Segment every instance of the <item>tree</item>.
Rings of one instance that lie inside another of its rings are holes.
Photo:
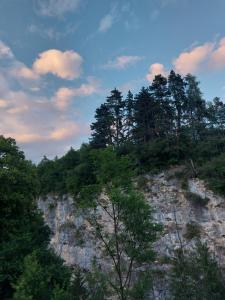
[[[106,101],[107,105],[112,117],[112,122],[111,127],[113,140],[113,144],[117,147],[124,141],[123,127],[124,119],[124,108],[125,104],[123,100],[121,92],[119,91],[115,88],[115,89],[111,91],[111,95],[107,97]]]
[[[182,299],[183,300],[220,300],[224,299],[225,291],[225,282],[217,263],[210,253],[206,245],[198,243],[195,249],[192,250],[185,253],[182,249],[178,250],[174,259],[173,260],[173,267],[171,273],[171,284],[170,288],[172,299],[178,300]]]
[[[116,293],[121,300],[127,299],[135,280],[138,278],[139,272],[146,264],[150,263],[154,260],[155,256],[152,244],[156,239],[161,227],[152,221],[151,210],[141,194],[136,191],[132,186],[131,181],[132,170],[131,163],[127,157],[119,157],[110,148],[103,151],[98,155],[97,182],[104,194],[99,193],[99,195],[96,199],[96,207],[100,208],[106,215],[110,221],[111,226],[110,230],[102,224],[99,214],[99,209],[94,210],[90,218],[90,222],[95,230],[96,238],[101,244],[107,259],[111,260],[112,265],[105,274],[108,284],[110,290],[111,288],[113,294]]]
[[[223,135],[224,135],[225,123],[225,104],[217,97],[216,96],[213,100],[213,102],[209,104],[208,111],[208,116],[209,124],[210,128],[216,129],[218,131]]]
[[[204,130],[206,126],[206,104],[204,100],[202,98],[202,94],[199,87],[199,83],[196,79],[196,77],[190,74],[189,74],[185,77],[186,95],[185,113],[185,117],[187,124],[187,125],[190,129],[191,133],[191,136],[194,141],[196,141],[200,139]]]
[[[98,109],[97,107],[95,117],[96,121],[95,122],[91,124],[91,130],[93,131],[91,141],[91,145],[95,148],[104,148],[108,146],[113,144],[113,137],[112,128],[113,120],[113,116],[108,105],[104,103]]]
[[[156,104],[154,99],[151,95],[148,89],[143,87],[140,92],[136,95],[135,99],[134,114],[135,121],[134,136],[134,140],[136,144],[146,143],[154,139],[154,138],[159,136],[159,132],[157,131],[156,124]]]
[[[49,229],[45,226],[42,218],[38,212],[34,201],[37,193],[38,182],[35,167],[30,161],[25,160],[24,153],[17,148],[15,140],[1,136],[0,137],[0,196],[0,283],[0,298],[4,299],[12,296],[13,288],[12,284],[22,271],[23,257],[32,252],[35,247],[46,247],[49,240]]]
[[[160,137],[168,137],[168,135],[172,133],[173,125],[173,116],[174,118],[173,112],[174,114],[173,109],[171,105],[170,104],[170,97],[169,99],[170,94],[168,89],[167,80],[166,78],[161,75],[156,75],[152,83],[149,88],[152,96],[153,96],[156,102],[157,107],[156,116],[156,124],[157,130],[159,133]]]
[[[184,110],[186,101],[185,90],[185,84],[183,79],[181,75],[177,74],[172,70],[169,75],[168,80],[169,93],[170,93],[172,103],[175,110],[175,125],[176,135],[178,139],[179,139],[181,132],[181,128],[184,121],[183,117],[184,115]]]
[[[52,299],[55,292],[61,290],[61,296],[63,292],[65,295],[67,289],[70,284],[70,280],[71,274],[68,268],[62,265],[62,261],[55,254],[48,251],[40,251],[42,252],[36,250],[24,258],[23,272],[16,282],[15,287],[15,292],[13,296],[13,300],[39,300]]]
[[[57,257],[54,253],[49,250],[50,229],[44,223],[42,216],[39,212],[36,205],[36,198],[38,194],[38,178],[36,172],[36,168],[31,162],[26,160],[23,152],[18,149],[15,140],[0,136],[0,204],[0,299],[30,299],[34,300],[45,299],[50,299],[46,294],[57,285],[62,289],[66,286],[66,282],[70,283],[70,272],[68,268],[63,265],[63,261]],[[54,160],[52,164],[58,164],[58,160]],[[50,162],[45,158],[45,163]],[[16,288],[16,294],[13,293]]]
[[[134,100],[133,95],[129,89],[127,96],[125,100],[125,122],[124,126],[125,128],[124,130],[127,142],[128,141],[132,141],[133,137],[134,121],[135,123],[134,116]]]

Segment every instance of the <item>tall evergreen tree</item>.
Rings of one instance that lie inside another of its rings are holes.
[[[113,116],[110,109],[108,104],[103,103],[98,109],[97,107],[95,117],[96,121],[95,122],[91,124],[92,136],[91,141],[91,145],[95,148],[104,148],[109,145],[112,145],[113,141],[112,125],[113,123]]]
[[[115,89],[111,91],[111,95],[107,97],[107,98],[106,102],[112,117],[112,124],[111,128],[112,132],[113,143],[115,146],[119,146],[124,140],[123,128],[124,116],[124,108],[125,104],[120,91],[115,88]]]
[[[169,97],[170,93],[169,92],[167,83],[167,79],[161,75],[156,75],[150,87],[150,91],[153,97],[155,98],[156,102],[157,109],[156,113],[157,113],[156,123],[159,133],[161,137],[166,136],[168,136],[172,129],[173,123],[173,109],[170,105]]]
[[[185,84],[183,79],[181,75],[177,74],[172,70],[168,78],[169,90],[174,109],[175,109],[175,129],[178,140],[181,133],[182,122],[183,123],[184,121],[183,117],[184,115],[184,109],[186,101],[185,90]]]
[[[216,96],[213,100],[213,102],[209,104],[208,111],[208,116],[209,124],[210,128],[213,128],[218,130],[222,133],[224,134],[225,124],[225,104],[217,97]]]
[[[196,77],[190,74],[189,74],[185,77],[186,89],[186,103],[185,107],[186,121],[188,126],[189,126],[191,133],[192,139],[196,141],[200,138],[206,125],[205,121],[206,117],[206,104],[203,98],[202,99],[202,94],[199,87],[199,83],[196,79]]]
[[[134,99],[133,95],[129,89],[127,96],[125,100],[125,120],[124,124],[125,128],[124,130],[127,142],[132,140],[133,131],[134,127]]]
[[[135,100],[135,107],[134,114],[135,122],[134,135],[134,139],[136,143],[146,143],[158,136],[159,136],[159,133],[156,127],[156,121],[155,123],[156,116],[155,111],[156,113],[156,104],[154,99],[151,95],[148,88],[143,87],[140,92],[136,95]]]

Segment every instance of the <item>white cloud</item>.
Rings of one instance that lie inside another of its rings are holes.
[[[34,62],[33,66],[33,70],[38,74],[42,75],[46,74],[51,73],[61,78],[68,79],[74,79],[80,77],[81,71],[81,67],[83,60],[81,56],[76,52],[71,50],[63,52],[59,50],[53,49],[51,49],[46,51],[39,54],[39,58]]]
[[[46,27],[45,25],[37,24],[39,25],[34,24],[30,24],[28,27],[28,31],[30,34],[34,34],[39,36],[44,39],[56,40],[57,41],[62,38],[74,33],[77,29],[79,24],[69,23],[64,26],[63,31],[57,30],[55,28],[51,27]]]
[[[99,85],[100,85],[99,81],[94,78],[90,77],[89,79],[88,77],[88,83],[83,83],[80,87],[76,88],[72,88],[62,87],[57,91],[55,96],[52,100],[57,109],[61,110],[63,111],[67,109],[71,102],[74,97],[87,96],[89,96],[95,93],[99,92]]]
[[[124,69],[129,66],[133,65],[138,62],[142,60],[143,58],[144,57],[136,56],[119,56],[112,60],[106,63],[103,67],[109,69]]]
[[[73,11],[77,9],[81,1],[79,0],[35,0],[38,11],[41,15],[46,16],[54,17],[61,16],[66,13]]]
[[[0,59],[5,58],[13,58],[14,56],[10,48],[7,46],[0,40]]]
[[[109,30],[112,26],[114,22],[115,18],[114,15],[110,14],[105,15],[100,21],[99,28],[100,33],[101,32],[105,32]]]
[[[44,91],[39,89],[49,81],[41,82],[41,74],[33,67],[29,68],[24,64],[16,59],[11,50],[4,43],[0,43],[2,49],[8,49],[3,51],[5,60],[1,56],[0,65],[0,106],[1,134],[7,137],[11,137],[16,139],[18,143],[29,157],[36,160],[40,160],[40,155],[62,155],[70,145],[78,146],[82,136],[87,134],[87,126],[82,119],[82,116],[77,112],[75,108],[69,110],[57,108],[55,97],[57,93],[52,92],[53,96],[49,95],[45,97]],[[46,64],[48,69],[43,72],[51,72],[61,77],[70,78],[78,76],[78,70],[70,70],[66,63],[61,62],[56,66],[50,63],[47,58]],[[73,97],[82,95],[87,96],[93,94],[98,87],[96,79],[89,78],[87,83],[83,83],[77,88],[71,88]],[[73,59],[77,57],[72,55],[72,65]],[[63,60],[68,58],[63,56]],[[60,97],[63,98],[63,92]]]
[[[17,61],[15,58],[11,60],[10,72],[13,77],[29,80],[38,80],[42,75],[51,74],[64,79],[70,80],[75,79],[80,77],[82,70],[82,66],[83,60],[81,56],[76,52],[72,50],[66,51],[62,51],[55,49],[50,49],[39,54],[39,56],[34,62],[31,68],[27,67],[24,63]]]
[[[165,68],[163,64],[157,63],[153,63],[155,64],[150,65],[149,70],[149,72],[146,77],[148,81],[152,81],[156,75],[162,74],[160,75],[165,76],[167,76],[168,73]]]

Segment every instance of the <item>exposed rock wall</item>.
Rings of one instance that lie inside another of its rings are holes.
[[[207,189],[202,181],[194,179],[188,181],[188,191],[200,197],[199,199],[208,199],[207,204],[201,205],[192,202],[187,196],[187,190],[182,189],[179,180],[173,177],[168,172],[164,172],[155,176],[146,176],[147,180],[147,185],[145,189],[145,194],[146,200],[150,204],[154,211],[154,218],[165,227],[162,237],[156,244],[156,248],[162,258],[171,255],[172,251],[182,245],[186,247],[193,247],[194,239],[187,238],[187,224],[194,224],[198,226],[200,233],[201,240],[207,243],[210,249],[215,252],[217,258],[220,264],[225,265],[225,200]],[[38,199],[38,206],[43,212],[46,223],[48,224],[53,233],[51,243],[56,252],[65,260],[68,265],[77,265],[85,269],[90,269],[93,259],[101,259],[101,252],[97,243],[94,238],[92,228],[88,220],[88,215],[92,210],[84,210],[77,208],[73,201],[72,197],[66,195],[62,196],[50,195],[44,199]],[[98,208],[103,223],[110,227],[109,221],[103,211]],[[159,259],[158,264],[162,264],[162,260]]]

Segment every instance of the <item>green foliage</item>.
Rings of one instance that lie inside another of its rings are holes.
[[[188,157],[190,146],[187,139],[178,145],[175,139],[168,139],[157,139],[150,143],[140,146],[136,147],[135,155],[138,161],[138,167],[139,171],[144,172],[148,171],[155,172],[159,171],[159,170],[179,163],[183,161]]]
[[[206,180],[208,184],[209,188],[210,188],[214,191],[222,195],[225,195],[225,155],[221,154],[220,156],[216,157],[207,163],[203,165],[200,169],[200,174],[201,178]]]
[[[146,271],[144,272],[140,272],[137,282],[133,285],[128,294],[128,299],[134,300],[138,299],[139,300],[143,300],[148,299],[148,295],[151,288],[152,288],[153,278],[153,274],[150,273],[152,272]]]
[[[23,153],[18,148],[14,140],[9,138],[5,139],[2,135],[0,138],[0,192],[1,196],[0,205],[0,298],[6,298],[11,296],[13,289],[12,284],[22,272],[22,266],[23,258],[30,253],[37,247],[46,247],[48,243],[49,229],[45,226],[41,216],[37,211],[34,199],[37,194],[37,189],[38,183],[34,165],[30,162],[25,160]]]
[[[208,248],[203,244],[198,244],[196,248],[186,253],[182,250],[178,251],[174,259],[173,263],[173,267],[171,273],[171,281],[170,288],[171,296],[175,300],[203,300],[220,300],[224,299],[225,291],[225,282],[220,270],[215,260],[209,252]]]
[[[201,229],[200,225],[194,222],[191,222],[186,224],[186,231],[184,235],[185,238],[189,240],[193,239],[194,238],[200,238],[201,233]]]
[[[101,187],[100,191],[104,191],[105,197],[97,197],[95,200],[96,204],[106,213],[111,222],[114,230],[110,232],[104,227],[99,219],[98,210],[94,211],[90,217],[90,221],[95,231],[96,237],[103,247],[106,257],[112,261],[112,267],[105,276],[109,289],[112,289],[118,296],[121,300],[128,299],[128,295],[131,290],[131,277],[134,271],[134,267],[140,268],[154,260],[155,254],[152,244],[157,238],[158,234],[161,230],[161,226],[153,222],[151,214],[152,212],[149,206],[144,199],[143,195],[135,190],[132,185],[132,176],[130,160],[126,157],[118,157],[116,152],[109,148],[99,153],[97,163],[97,184]],[[138,279],[138,271],[136,277]]]
[[[35,166],[30,162],[25,159],[24,155],[18,148],[14,140],[9,138],[7,139],[1,136],[0,139],[0,192],[1,196],[0,203],[0,299],[28,300],[65,299],[80,299],[78,298],[68,298],[69,293],[71,272],[67,267],[63,266],[63,261],[52,252],[49,248],[49,228],[45,225],[42,217],[37,209],[35,201],[38,194],[38,179]],[[53,178],[56,182],[60,177],[48,177],[51,172],[45,173],[50,165],[52,170],[55,164],[58,164],[58,159],[53,162],[46,161],[46,168],[41,167],[43,171],[41,184],[50,183]],[[71,159],[71,153],[69,155]]]
[[[205,206],[208,202],[210,200],[206,197],[204,197],[204,198],[194,193],[190,192],[186,192],[186,198],[193,204],[201,206]]]
[[[57,289],[65,287],[69,283],[70,277],[70,273],[67,268],[62,266],[61,260],[54,255],[47,251],[41,252],[36,251],[26,257],[24,261],[23,272],[15,285],[15,293],[13,297],[14,300],[21,300],[25,299],[40,300],[51,299],[55,288]]]
[[[66,193],[70,193],[75,196],[79,194],[82,188],[91,184],[95,184],[94,165],[93,157],[92,153],[93,151],[89,146],[84,144],[78,151],[71,149],[69,151],[66,155],[59,159],[49,160],[45,158],[39,163],[37,167],[37,171],[40,182],[40,189],[39,193],[42,195],[45,195],[49,193],[56,193],[61,194]]]
[[[137,182],[137,186],[139,190],[144,191],[148,191],[148,185],[149,179],[142,175],[140,175],[139,177],[138,175]]]

